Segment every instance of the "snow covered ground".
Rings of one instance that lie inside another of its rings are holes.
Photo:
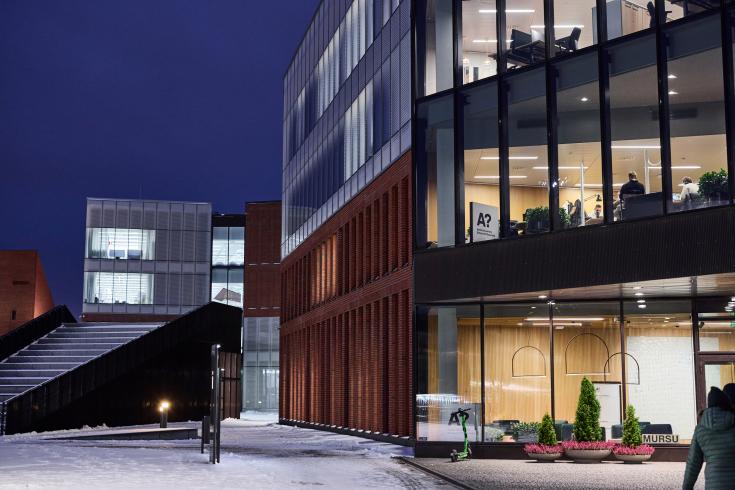
[[[208,455],[199,453],[199,441],[93,441],[47,440],[50,435],[70,435],[71,430],[58,433],[27,434],[0,438],[0,489],[176,489],[267,489],[318,486],[326,488],[450,488],[448,484],[399,461],[394,456],[410,454],[411,450],[403,447],[344,435],[277,425],[253,416],[250,420],[228,420],[223,422],[221,465],[208,465]]]

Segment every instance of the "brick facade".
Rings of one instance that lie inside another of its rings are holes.
[[[280,364],[281,368],[280,419],[323,424],[402,436],[413,436],[412,369],[412,217],[411,155],[409,151],[349,202],[285,259],[282,265],[282,312]]]
[[[270,202],[250,202],[246,204],[246,224],[244,286],[244,317],[280,317],[280,245],[281,223],[281,201],[272,201]]]
[[[27,322],[53,308],[54,304],[45,276],[38,253],[27,249],[26,251],[0,251],[0,336]]]

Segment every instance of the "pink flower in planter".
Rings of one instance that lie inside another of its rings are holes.
[[[648,445],[632,446],[617,445],[613,449],[613,453],[617,455],[652,455],[656,449]]]
[[[526,444],[524,447],[524,451],[529,454],[552,454],[561,453],[563,450],[561,445],[555,445],[533,444]]]
[[[566,450],[606,450],[613,449],[616,445],[616,443],[609,441],[592,441],[588,442],[570,441],[566,441],[561,443],[562,447]]]

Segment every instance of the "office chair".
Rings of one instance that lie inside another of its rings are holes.
[[[576,51],[578,48],[578,43],[581,33],[581,28],[578,27],[574,27],[570,35],[559,39],[556,42],[557,46],[563,51]]]
[[[507,54],[508,60],[517,63],[525,64],[526,65],[531,64],[532,60],[529,53],[518,51],[518,48],[525,46],[533,42],[532,35],[512,28],[510,39],[511,41],[510,46],[511,48]]]

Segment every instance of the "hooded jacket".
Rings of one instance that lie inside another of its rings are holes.
[[[704,410],[700,423],[695,429],[688,455],[684,479],[683,490],[693,489],[703,463],[706,462],[705,475],[705,490],[732,489],[735,482],[735,414],[717,407]]]

